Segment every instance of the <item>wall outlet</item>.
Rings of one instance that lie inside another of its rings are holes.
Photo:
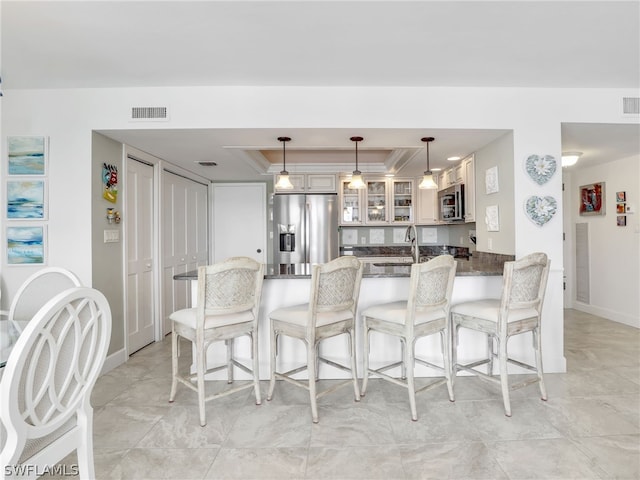
[[[363,245],[367,243],[367,241],[366,236],[362,236],[361,238],[361,242],[359,242]]]
[[[462,236],[460,236],[459,241],[459,243],[461,246],[464,245],[464,237]]]
[[[490,251],[494,250],[493,249],[493,245],[492,238],[488,238],[487,243],[487,249]]]

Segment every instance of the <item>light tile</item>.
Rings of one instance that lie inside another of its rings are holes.
[[[308,454],[307,479],[337,479],[341,480],[356,479],[364,479],[369,480],[382,479],[386,480],[390,479],[403,478],[404,475],[400,453],[397,447],[390,445],[389,446],[332,448],[310,447]]]
[[[488,445],[489,452],[494,456],[499,464],[510,478],[521,480],[528,479],[557,479],[568,480],[573,479],[578,480],[599,479],[600,477],[595,467],[595,461],[586,456],[580,449],[570,441],[565,438],[561,439],[527,440],[506,442],[499,442]]]
[[[220,479],[237,480],[258,479],[265,480],[272,479],[276,480],[285,479],[304,479],[307,461],[307,447],[298,447],[296,448],[272,448],[234,449],[222,448],[218,453],[212,465],[204,479]]]

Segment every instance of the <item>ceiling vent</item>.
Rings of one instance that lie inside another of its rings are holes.
[[[131,107],[131,121],[168,121],[168,107]]]
[[[623,115],[640,115],[640,97],[623,97]]]
[[[217,166],[217,163],[213,161],[198,161],[195,163],[197,163],[202,166],[208,167]]]

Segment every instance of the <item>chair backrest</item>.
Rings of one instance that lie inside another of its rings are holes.
[[[74,287],[55,295],[36,314],[19,337],[7,361],[0,384],[0,418],[5,431],[4,445],[0,454],[0,462],[4,465],[15,465],[47,449],[55,449],[55,438],[76,425],[78,412],[85,411],[90,416],[90,395],[106,358],[111,332],[111,311],[108,303],[102,292],[86,287]]]
[[[355,318],[363,270],[363,263],[354,256],[342,256],[323,264],[317,264],[312,266],[311,289],[309,308],[309,312],[312,318],[309,326],[313,329],[316,313],[325,312],[350,311]]]
[[[254,320],[257,322],[264,275],[264,264],[249,257],[232,257],[218,263],[198,268],[198,298],[197,307],[199,311],[198,318],[203,320],[205,315],[219,315],[236,313],[248,311],[252,311]]]
[[[47,301],[57,294],[69,288],[81,286],[81,282],[75,274],[68,270],[60,267],[47,267],[37,271],[25,280],[16,293],[11,303],[8,317],[21,332],[25,326]]]
[[[442,310],[443,318],[448,319],[454,281],[457,268],[457,263],[452,255],[440,255],[427,262],[412,264],[411,271],[410,286],[407,307],[407,313],[406,322],[417,321],[416,313],[437,309]]]
[[[542,309],[550,266],[550,261],[545,253],[537,252],[525,256],[515,261],[505,262],[503,277],[503,286],[501,302],[501,311],[505,313],[510,310],[529,308],[535,309],[539,316]],[[504,313],[501,318],[505,317]]]

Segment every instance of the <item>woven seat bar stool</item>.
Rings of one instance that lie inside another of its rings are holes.
[[[546,400],[547,396],[543,375],[541,344],[541,316],[550,265],[550,261],[545,253],[536,252],[515,261],[506,262],[504,266],[501,299],[484,299],[456,304],[451,308],[454,373],[461,370],[472,373],[480,378],[501,385],[505,416],[511,416],[510,391],[538,382],[542,400]],[[488,358],[466,364],[457,364],[457,351],[460,327],[481,332],[487,335]],[[531,331],[535,358],[535,366],[508,357],[507,345],[509,338]],[[508,363],[535,372],[537,376],[509,386]],[[499,376],[495,377],[493,373],[494,358],[498,358]],[[477,367],[487,364],[487,373],[479,371]]]
[[[360,395],[357,376],[355,346],[355,318],[363,269],[363,264],[355,257],[343,256],[324,264],[312,266],[310,303],[281,308],[269,313],[271,346],[270,381],[267,400],[271,400],[277,378],[309,390],[313,423],[318,423],[317,398],[328,394],[349,383],[353,384],[355,401],[360,401]],[[278,372],[276,368],[278,339],[283,335],[301,340],[306,345],[307,361],[305,365],[285,372]],[[342,334],[348,334],[350,366],[345,366],[321,356],[319,352],[320,343],[325,340]],[[351,380],[340,382],[321,392],[317,392],[316,383],[320,362],[351,373]],[[292,378],[296,374],[306,370],[308,374],[308,382]]]
[[[430,389],[446,383],[450,400],[454,402],[454,395],[451,374],[449,322],[449,310],[457,263],[451,255],[442,255],[424,263],[412,264],[408,300],[375,305],[366,309],[362,314],[364,326],[364,376],[362,388],[362,396],[366,393],[369,376],[374,375],[407,389],[409,394],[409,400],[412,420],[417,421],[416,393]],[[401,343],[401,360],[375,369],[369,367],[370,336],[373,331],[398,338]],[[437,365],[417,356],[415,350],[416,341],[420,338],[438,333],[441,343],[442,365]],[[442,373],[443,377],[419,388],[415,388],[414,368],[416,362]],[[401,377],[397,378],[384,372],[401,366]]]
[[[197,307],[179,310],[169,315],[172,322],[172,383],[169,401],[174,402],[178,382],[197,392],[201,427],[206,425],[205,402],[249,388],[254,388],[256,404],[262,404],[259,384],[258,335],[259,310],[264,274],[264,265],[248,257],[232,257],[218,264],[198,267]],[[209,396],[205,396],[205,375],[227,368],[227,380],[230,385],[234,380],[233,376],[234,366],[252,375],[252,382],[240,384]],[[195,373],[179,374],[179,337],[190,340],[195,347]],[[234,339],[245,335],[250,338],[252,362],[251,368],[237,360],[234,355]],[[224,341],[227,349],[226,363],[208,368],[206,355],[209,345],[219,341]]]

